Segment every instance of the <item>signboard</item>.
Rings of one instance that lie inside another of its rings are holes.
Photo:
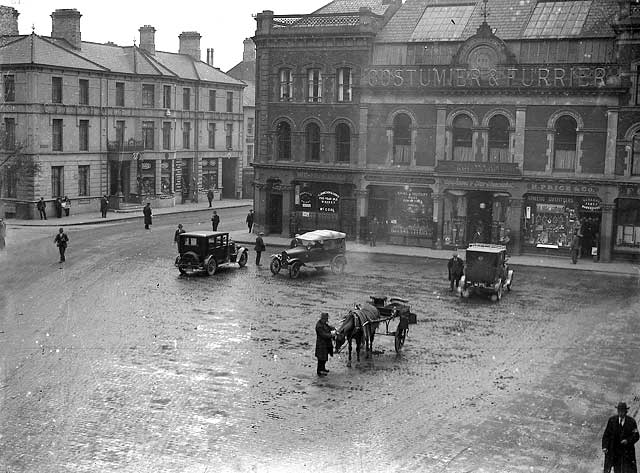
[[[538,192],[563,193],[578,194],[597,194],[598,188],[590,185],[574,184],[545,183],[544,183],[531,183],[527,184],[527,189]]]
[[[304,209],[311,210],[312,208],[313,198],[313,194],[310,192],[306,191],[302,191],[300,194],[299,199],[299,204],[303,210]]]
[[[149,161],[143,161],[141,164],[141,169],[143,170],[147,170],[151,169],[152,165],[153,164]]]
[[[319,212],[334,213],[338,212],[339,194],[332,191],[325,190],[319,193],[318,198],[319,203],[318,208]]]
[[[640,186],[636,184],[624,184],[619,186],[619,197],[636,198],[640,198]]]
[[[182,161],[181,159],[177,159],[175,160],[174,161],[174,170],[175,168],[174,177],[174,188],[176,193],[181,193],[182,187]]]
[[[443,161],[439,161],[436,168],[436,172],[443,173],[462,174],[494,174],[517,175],[521,174],[518,164],[514,163],[500,163],[478,162]]]
[[[595,197],[583,197],[581,203],[580,207],[582,211],[597,212],[601,210],[601,202],[599,198]]]
[[[507,181],[482,181],[474,179],[446,178],[441,181],[443,185],[456,188],[473,189],[484,189],[488,190],[505,189],[510,189],[514,188],[514,183]]]

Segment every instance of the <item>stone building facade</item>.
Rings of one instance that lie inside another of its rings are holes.
[[[310,15],[286,16],[267,11],[257,14],[257,112],[256,207],[258,223],[268,232],[284,234],[322,226],[345,231],[354,238],[366,239],[374,216],[380,237],[393,244],[451,248],[465,247],[470,242],[505,243],[513,253],[566,254],[574,232],[581,236],[584,257],[606,259],[636,257],[640,252],[640,128],[637,103],[638,73],[637,29],[640,12],[634,2],[609,0],[588,3],[581,0],[513,2],[503,0],[434,2],[419,0],[401,2],[337,0]],[[348,69],[349,94],[344,88]]]
[[[69,196],[72,213],[97,212],[100,196],[109,195],[110,205],[116,208],[150,201],[155,208],[197,201],[211,188],[236,196],[235,189],[240,187],[238,168],[244,147],[242,103],[245,84],[200,60],[200,33],[184,31],[179,38],[179,54],[155,50],[155,28],[146,24],[140,28],[139,45],[122,46],[81,41],[80,14],[76,9],[55,10],[52,15],[52,32],[50,38],[35,34],[19,35],[17,25],[18,12],[10,7],[0,7],[0,91],[0,122],[10,139],[9,147],[20,146],[24,157],[40,163],[39,174],[33,178],[10,174],[0,196],[5,215],[28,219],[36,215],[35,203],[42,195],[49,206],[56,197]],[[12,150],[3,149],[0,154],[5,156]]]

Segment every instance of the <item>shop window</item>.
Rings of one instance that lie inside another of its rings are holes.
[[[173,193],[172,178],[172,160],[162,160],[160,166],[161,164],[161,190],[160,188],[162,194],[169,195]]]
[[[202,184],[204,189],[216,189],[218,182],[218,163],[217,159],[204,159],[202,162]]]
[[[144,195],[155,195],[155,172],[156,162],[154,161],[146,160],[144,161],[139,161],[140,165],[139,181],[139,185],[140,193]]]
[[[62,103],[63,99],[62,82],[62,77],[52,77],[52,103]]]
[[[409,116],[405,114],[399,114],[394,117],[393,126],[393,164],[409,165],[411,161],[411,120]]]
[[[310,102],[321,102],[322,98],[322,74],[320,69],[309,69],[307,75],[307,85],[308,83],[307,100]]]
[[[473,148],[472,144],[473,136],[473,123],[470,117],[466,115],[458,115],[453,122],[452,138],[453,144],[453,161],[473,161]]]
[[[276,131],[277,139],[277,156],[278,160],[291,160],[291,128],[289,124],[285,122],[281,122],[278,126]]]
[[[423,245],[427,243],[423,239],[432,239],[434,235],[433,216],[433,204],[430,192],[425,192],[417,190],[406,189],[396,191],[390,202],[389,215],[389,219],[390,225],[389,229],[390,243],[413,245]]]
[[[307,125],[305,134],[306,140],[306,161],[312,161],[316,162],[320,160],[320,129],[318,125],[313,123]]]
[[[343,123],[337,125],[335,133],[336,141],[336,160],[339,162],[350,162],[350,148],[351,144],[350,129],[348,125]]]
[[[340,102],[350,102],[352,99],[352,72],[351,68],[344,67],[346,68],[339,68],[337,72],[338,72],[338,89],[337,100]]]
[[[618,199],[616,211],[616,226],[615,245],[616,249],[635,249],[640,251],[640,201],[632,199]]]
[[[142,123],[142,128],[143,148],[146,150],[154,150],[154,122],[150,121],[146,121]]]
[[[636,133],[633,138],[632,148],[631,167],[631,175],[635,176],[640,175],[640,133]]]
[[[79,104],[82,105],[89,105],[89,80],[83,79],[79,79]]]
[[[567,116],[561,116],[556,122],[555,127],[554,150],[554,169],[564,171],[575,171],[577,132],[577,124],[574,118]]]
[[[116,82],[116,86],[115,93],[116,91],[115,101],[116,101],[115,105],[118,107],[124,107],[125,105],[125,84],[122,82]]]
[[[506,117],[502,115],[496,115],[490,119],[489,123],[488,142],[488,160],[491,162],[510,162],[509,135],[509,123]]]
[[[288,101],[292,100],[293,96],[292,92],[293,82],[293,76],[292,69],[284,68],[279,70],[279,99],[282,101]]]
[[[78,196],[90,196],[89,189],[90,165],[79,165],[78,168]]]
[[[580,233],[581,227],[579,211],[580,211],[580,198],[573,197],[538,195],[526,197],[524,209],[524,218],[523,241],[526,246],[555,249],[560,248],[569,248],[575,229]]]
[[[52,197],[62,197],[64,194],[64,166],[51,166],[51,179]]]
[[[52,119],[52,151],[63,151],[63,119]]]
[[[89,151],[89,120],[79,120],[79,151]]]
[[[5,102],[15,102],[15,75],[4,75],[4,94]]]
[[[142,106],[146,108],[153,108],[155,105],[154,89],[154,85],[150,84],[142,84]]]

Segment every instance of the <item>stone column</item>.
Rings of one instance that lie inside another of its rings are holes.
[[[256,182],[254,185],[254,211],[255,215],[254,228],[254,233],[258,233],[261,231],[265,231],[267,195],[266,194],[266,184]]]
[[[362,168],[366,167],[367,163],[367,140],[368,118],[368,106],[360,106],[359,125],[359,131],[358,154],[357,161],[358,167]]]
[[[418,131],[417,127],[412,127],[411,130],[411,144],[410,167],[415,169],[416,165],[416,161],[417,141]]]
[[[356,190],[355,192],[357,209],[356,230],[356,243],[362,243],[361,238],[361,217],[367,217],[368,209],[368,202],[369,192],[366,190]]]
[[[441,194],[435,194],[433,197],[433,221],[436,227],[435,242],[435,249],[442,249],[443,219],[444,221],[444,196]]]
[[[286,238],[294,236],[289,234],[293,198],[292,199],[293,185],[284,185],[281,187],[282,191],[282,217],[283,225],[284,229],[281,235]]]
[[[387,127],[386,131],[387,141],[387,149],[386,166],[391,166],[393,162],[393,128],[391,127]]]
[[[602,211],[600,233],[600,261],[605,262],[611,262],[612,253],[611,248],[612,248],[613,230],[613,215],[615,207],[615,204],[611,203],[602,203]]]
[[[619,114],[618,109],[608,109],[607,135],[604,172],[606,178],[614,178],[617,141],[618,123],[618,116]]]
[[[446,107],[438,106],[437,111],[436,134],[436,148],[435,165],[437,167],[438,161],[442,161],[446,159]]]
[[[517,108],[516,111],[515,136],[514,145],[514,163],[518,164],[521,171],[524,171],[523,167],[524,159],[525,135],[526,108]]]
[[[521,248],[522,228],[521,230],[522,215],[523,199],[519,198],[511,198],[509,201],[509,210],[506,225],[511,231],[511,255],[517,255],[521,254]]]

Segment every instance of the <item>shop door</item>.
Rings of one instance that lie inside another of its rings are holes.
[[[120,191],[124,196],[126,201],[130,192],[130,162],[110,162],[110,185],[109,187],[110,195],[117,195]]]
[[[268,233],[273,234],[282,234],[282,194],[269,194],[268,204],[267,209],[267,227]]]
[[[467,217],[468,215],[467,233],[468,239],[467,243],[491,243],[491,231],[492,217],[493,197],[491,193],[479,192],[477,193],[469,193],[468,198]]]
[[[389,229],[389,220],[394,217],[388,215],[389,202],[388,199],[372,198],[369,202],[367,225],[367,229],[365,235],[368,235],[368,225],[375,216],[378,222],[378,229],[377,236],[378,240],[387,240]]]
[[[601,213],[590,213],[582,212],[580,215],[582,237],[581,240],[581,256],[589,258],[592,256],[591,252],[593,247],[599,247],[599,235],[601,223]]]
[[[222,187],[223,185],[222,194],[222,198],[236,198],[236,176],[237,158],[222,159]]]
[[[182,203],[186,203],[190,201],[191,190],[192,180],[192,159],[190,158],[188,159],[182,159],[182,172],[181,177],[182,181],[181,186],[182,199]]]

